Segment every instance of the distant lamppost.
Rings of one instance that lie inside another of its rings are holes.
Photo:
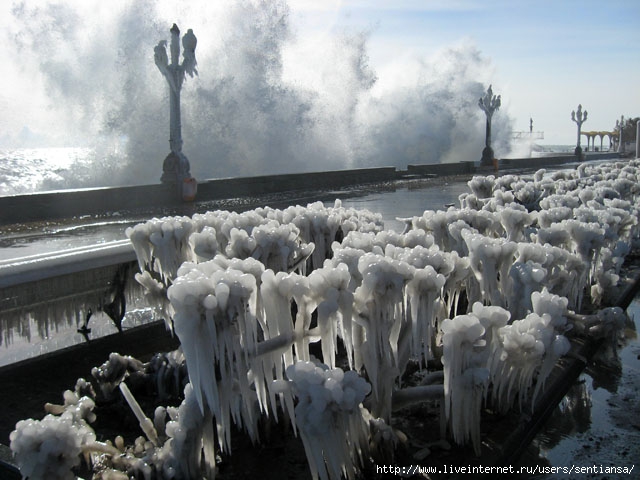
[[[624,153],[625,149],[623,138],[624,116],[621,116],[621,119],[618,121],[616,121],[616,127],[619,131],[619,136],[618,153]]]
[[[580,159],[582,158],[582,149],[580,145],[581,139],[581,126],[587,119],[588,112],[585,110],[583,113],[581,104],[579,104],[577,111],[572,111],[571,116],[572,120],[577,124],[577,145],[573,153]]]
[[[636,124],[636,154],[635,152],[636,158],[640,158],[640,120],[638,120]]]
[[[529,143],[528,141],[529,147],[529,157],[532,157],[532,151],[533,127],[533,120],[530,116],[529,131]]]
[[[181,132],[180,93],[186,73],[193,77],[197,73],[196,66],[195,51],[197,40],[191,29],[182,37],[183,55],[183,63],[179,64],[180,50],[180,31],[175,23],[170,30],[171,34],[170,52],[171,56],[170,64],[166,49],[166,40],[160,41],[154,49],[154,60],[158,68],[167,81],[170,89],[170,152],[163,162],[163,172],[160,182],[168,184],[176,184],[179,192],[182,191],[184,180],[191,177],[189,161],[182,151],[183,142]]]
[[[486,113],[486,126],[485,147],[482,152],[481,165],[486,166],[491,166],[493,163],[494,153],[491,147],[491,127],[492,117],[495,111],[498,110],[501,104],[501,99],[500,95],[497,96],[493,94],[491,85],[490,85],[485,96],[480,98],[478,105]]]

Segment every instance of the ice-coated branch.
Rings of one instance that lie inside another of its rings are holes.
[[[123,382],[119,384],[120,390],[128,404],[138,421],[141,428],[147,437],[155,446],[159,446],[158,436],[152,420],[145,415],[136,399],[130,391],[126,383]]]
[[[423,402],[427,400],[440,399],[444,397],[444,385],[420,385],[422,386],[409,387],[395,391],[392,396],[392,405],[393,411],[397,411],[410,405]]]

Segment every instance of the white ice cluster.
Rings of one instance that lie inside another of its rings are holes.
[[[166,478],[201,478],[203,469],[205,472],[205,478],[211,479],[215,478],[215,470],[214,435],[212,418],[203,416],[200,410],[192,388],[189,383],[185,389],[185,398],[178,408],[173,407],[156,409],[154,421],[158,429],[166,434],[167,439],[160,453],[165,459],[165,472],[169,474]],[[167,415],[170,421],[164,423]],[[205,468],[203,468],[203,456]]]
[[[332,207],[325,207],[320,201],[306,206],[292,206],[283,210],[266,207],[239,213],[219,210],[189,217],[171,217],[155,218],[127,229],[126,234],[134,246],[141,272],[135,275],[137,280],[146,290],[148,298],[167,316],[171,313],[166,304],[166,289],[175,279],[179,266],[186,262],[202,262],[210,260],[219,255],[229,258],[255,258],[274,271],[299,271],[304,274],[308,266],[312,269],[321,266],[332,242],[353,230],[364,231],[380,231],[383,227],[381,216],[368,211],[342,207],[338,199]]]
[[[71,480],[75,478],[72,469],[80,464],[82,456],[87,454],[86,447],[96,442],[96,434],[88,424],[96,419],[92,411],[95,406],[94,400],[86,396],[80,397],[77,391],[64,391],[64,405],[47,405],[46,409],[51,412],[41,420],[28,419],[19,421],[16,425],[16,429],[10,434],[10,446],[23,478],[35,480]]]
[[[345,478],[354,479],[368,456],[369,432],[368,414],[362,405],[364,399],[371,389],[370,385],[353,370],[345,372],[341,368],[330,369],[323,365],[308,361],[300,361],[288,367],[286,371],[288,382],[283,380],[275,381],[274,389],[285,395],[294,395],[297,400],[295,411],[290,413],[298,428],[310,466],[312,477],[324,480]]]
[[[290,271],[299,267],[304,268],[304,260],[315,251],[311,267],[320,267],[328,254],[331,243],[351,231],[380,231],[383,227],[381,216],[368,211],[342,207],[337,199],[333,207],[326,207],[320,202],[303,206],[292,206],[282,210],[266,207],[240,213],[225,211],[214,211],[187,217],[170,217],[156,218],[127,229],[126,234],[134,246],[141,270],[151,272],[167,287],[176,276],[178,268],[186,261],[198,262],[210,260],[219,253],[231,258],[256,258],[275,271]]]
[[[442,330],[443,354],[442,361],[444,369],[444,395],[445,417],[450,420],[452,434],[455,441],[462,444],[471,441],[478,456],[480,452],[480,425],[478,413],[489,381],[489,372],[484,363],[479,348],[486,346],[486,342],[483,338],[485,329],[477,317],[473,315],[460,315],[450,319],[445,319],[442,324]]]
[[[521,409],[527,398],[534,406],[536,397],[558,359],[570,350],[569,340],[563,334],[567,319],[566,299],[543,290],[532,294],[533,311],[523,318],[509,323],[511,313],[500,306],[488,306],[476,301],[469,313],[445,320],[442,325],[445,407],[445,414],[450,422],[454,440],[460,443],[471,441],[477,454],[480,455],[480,413],[482,401],[490,397],[492,404],[497,410],[506,411],[513,405],[516,394]]]
[[[258,282],[264,269],[263,265],[253,258],[228,260],[216,257],[212,261],[199,264],[186,263],[179,269],[179,274],[168,290],[168,297],[175,312],[173,319],[174,329],[180,340],[197,401],[203,415],[208,411],[214,414],[218,427],[220,447],[228,451],[230,447],[230,435],[231,419],[237,424],[244,427],[253,440],[257,440],[257,413],[254,408],[255,392],[252,388],[249,372],[251,361],[256,352],[259,326],[256,316],[258,297]]]
[[[11,433],[10,438],[11,442],[10,446],[15,455],[15,460],[24,478],[35,479],[72,480],[76,477],[72,472],[72,468],[80,464],[83,444],[95,438],[94,431],[74,422],[70,414],[64,414],[60,417],[49,414],[40,421],[31,419],[19,421],[16,425],[16,430]]]

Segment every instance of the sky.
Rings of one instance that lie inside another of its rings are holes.
[[[636,0],[613,0],[605,2],[589,0],[355,0],[345,0],[316,17],[316,27],[320,29],[323,23],[371,30],[369,55],[372,63],[379,72],[395,63],[430,57],[443,48],[463,42],[473,45],[483,54],[492,73],[493,92],[502,96],[502,109],[512,114],[515,131],[528,131],[531,117],[535,131],[543,131],[545,144],[575,144],[577,125],[571,121],[571,113],[580,103],[589,113],[582,130],[612,130],[620,116],[640,116],[640,89],[637,82],[640,76],[640,3]],[[313,26],[312,13],[305,12],[299,16]],[[312,0],[302,0],[299,4],[322,3]]]
[[[590,113],[582,130],[612,130],[620,116],[640,116],[640,3],[636,0],[610,0],[606,2],[589,0],[289,0],[289,36],[283,52],[282,76],[294,82],[322,83],[328,76],[309,73],[314,61],[314,51],[323,50],[328,38],[344,32],[361,35],[365,60],[375,79],[373,90],[381,92],[411,84],[414,75],[427,75],[420,65],[451,61],[443,52],[450,48],[473,50],[481,61],[483,85],[492,84],[494,93],[501,95],[502,105],[497,115],[509,116],[515,131],[527,131],[532,117],[534,131],[544,131],[544,144],[575,144],[577,125],[571,121],[571,112],[580,104]],[[220,12],[212,7],[204,13],[178,4],[183,2],[116,0],[109,2],[83,1],[3,0],[0,9],[0,23],[3,34],[0,49],[3,60],[3,73],[0,77],[0,139],[9,144],[26,126],[32,134],[46,137],[52,132],[65,131],[69,138],[82,129],[60,113],[62,93],[75,94],[75,102],[84,95],[88,102],[106,103],[91,93],[102,85],[57,86],[57,96],[51,96],[51,86],[41,71],[51,67],[42,51],[57,57],[85,55],[81,60],[100,76],[99,52],[109,46],[99,44],[89,52],[66,47],[64,33],[43,37],[41,44],[25,42],[22,28],[31,24],[31,34],[46,26],[46,16],[26,23],[17,22],[12,11],[28,8],[32,12],[46,4],[62,5],[79,15],[72,20],[81,23],[87,41],[116,25],[108,22],[114,5],[130,9],[155,3],[158,14],[190,23],[198,34],[200,53],[211,43],[220,41],[218,32],[207,32],[207,22]],[[63,92],[64,88],[76,88],[76,92]],[[84,125],[93,121],[83,116]],[[60,77],[74,72],[60,72]],[[201,72],[207,70],[200,61]],[[157,42],[152,38],[149,49]],[[213,59],[214,66],[223,63]],[[304,57],[309,63],[302,67]]]

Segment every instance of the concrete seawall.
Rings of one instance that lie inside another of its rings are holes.
[[[118,211],[177,205],[181,203],[175,187],[162,184],[70,190],[0,197],[0,225],[4,225]],[[383,182],[419,176],[441,176],[483,173],[473,162],[409,165],[406,170],[399,170],[394,167],[380,167],[345,170],[213,179],[199,182],[197,201],[205,201],[291,191],[299,191],[346,187],[352,185]],[[576,157],[572,155],[500,160],[500,168],[533,169],[576,162]],[[587,154],[587,160],[618,158],[618,153]]]

